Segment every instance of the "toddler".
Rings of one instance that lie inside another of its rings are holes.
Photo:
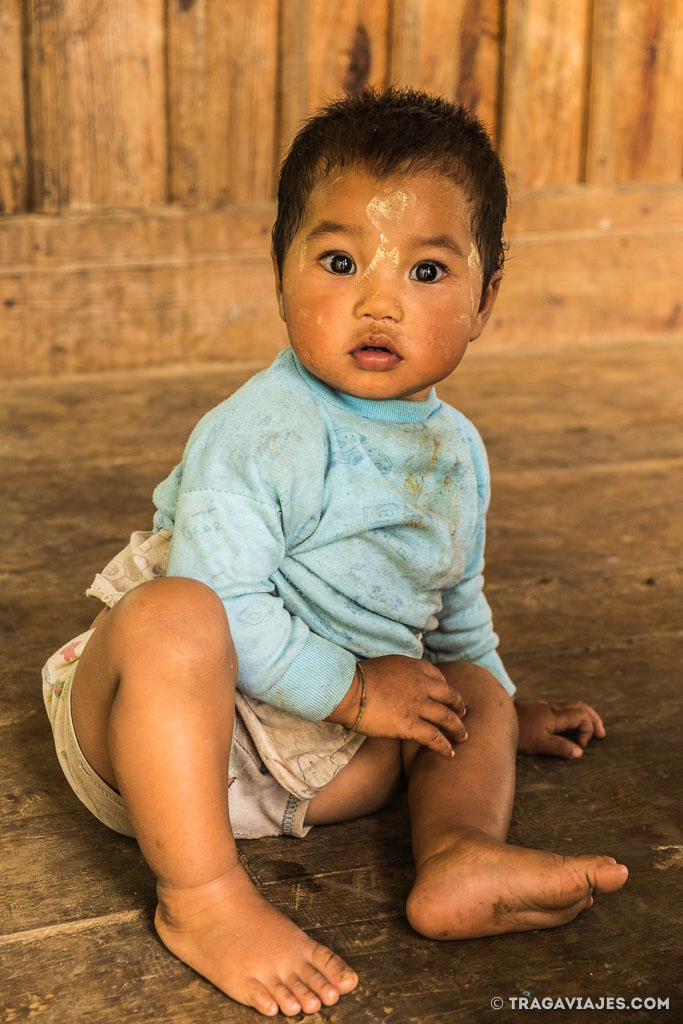
[[[180,465],[155,489],[154,531],[135,534],[88,589],[105,604],[92,627],[50,658],[44,670],[44,693],[63,770],[79,798],[109,827],[135,837],[157,880],[156,930],[167,948],[229,995],[267,1015],[313,1013],[354,989],[358,976],[337,954],[313,941],[260,896],[240,864],[233,837],[303,836],[316,824],[339,822],[379,810],[407,784],[416,875],[406,906],[412,928],[433,939],[459,939],[561,925],[592,904],[594,892],[619,889],[627,869],[608,856],[565,857],[506,845],[513,800],[516,751],[579,757],[591,736],[605,736],[599,715],[583,702],[518,702],[499,656],[482,577],[489,476],[483,443],[468,419],[438,399],[433,388],[455,369],[490,317],[501,283],[507,193],[503,169],[482,126],[460,107],[416,91],[392,88],[337,100],[303,125],[282,167],[272,251],[277,297],[291,346],[194,428]]]

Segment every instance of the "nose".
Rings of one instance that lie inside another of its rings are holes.
[[[362,274],[358,279],[358,294],[354,309],[355,316],[359,319],[365,317],[369,319],[379,321],[387,319],[399,323],[403,321],[404,313],[399,281],[392,268],[376,268],[373,273]]]

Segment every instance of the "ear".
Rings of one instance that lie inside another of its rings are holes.
[[[497,271],[492,277],[487,287],[484,291],[481,298],[478,312],[473,324],[470,339],[472,341],[479,337],[483,330],[493,310],[499,291],[502,280],[502,271]]]
[[[276,256],[273,250],[271,250],[271,258],[273,267],[275,282],[276,295],[278,303],[279,314],[282,320],[286,323],[286,319],[283,295],[281,274]]]

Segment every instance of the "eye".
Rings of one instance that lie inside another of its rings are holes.
[[[331,273],[337,275],[349,275],[355,273],[356,267],[354,262],[348,255],[338,252],[333,252],[322,255],[320,262],[323,267]]]
[[[410,273],[410,279],[425,283],[434,283],[443,279],[446,274],[446,270],[441,264],[431,261],[422,261],[413,268]]]

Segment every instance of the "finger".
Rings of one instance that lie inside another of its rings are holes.
[[[582,705],[578,707],[565,708],[558,712],[554,710],[554,731],[559,733],[569,730],[577,730],[577,742],[584,748],[594,734],[594,725],[592,720],[586,713]]]
[[[595,733],[595,726],[593,721],[587,716],[578,727],[577,734],[577,741],[582,747],[586,746]]]
[[[461,742],[467,739],[467,730],[461,718],[449,707],[442,703],[431,700],[420,709],[422,718],[438,727],[452,740],[456,742]]]
[[[565,737],[551,733],[549,733],[538,739],[538,753],[542,754],[570,759],[580,758],[583,754],[583,749],[575,743]]]
[[[444,681],[444,687],[431,687],[429,694],[431,699],[452,709],[456,715],[462,717],[466,712],[466,706],[463,697],[459,692]]]
[[[422,745],[432,750],[439,755],[449,758],[453,757],[455,752],[449,740],[439,728],[432,723],[421,719],[417,719],[414,724],[407,738],[415,740]]]
[[[444,674],[435,664],[423,659],[419,663],[427,677],[441,681],[445,683],[446,682]]]
[[[593,724],[594,730],[594,735],[600,738],[604,738],[606,734],[605,728],[601,718],[594,708],[582,701],[567,701],[563,702],[554,702],[551,706],[553,713],[558,714],[567,711],[574,711],[577,715],[581,714],[590,718]]]
[[[590,705],[584,704],[584,707],[586,711],[590,716],[593,722],[594,728],[594,734],[599,738],[604,738],[606,735],[606,731],[602,720],[600,716]]]

